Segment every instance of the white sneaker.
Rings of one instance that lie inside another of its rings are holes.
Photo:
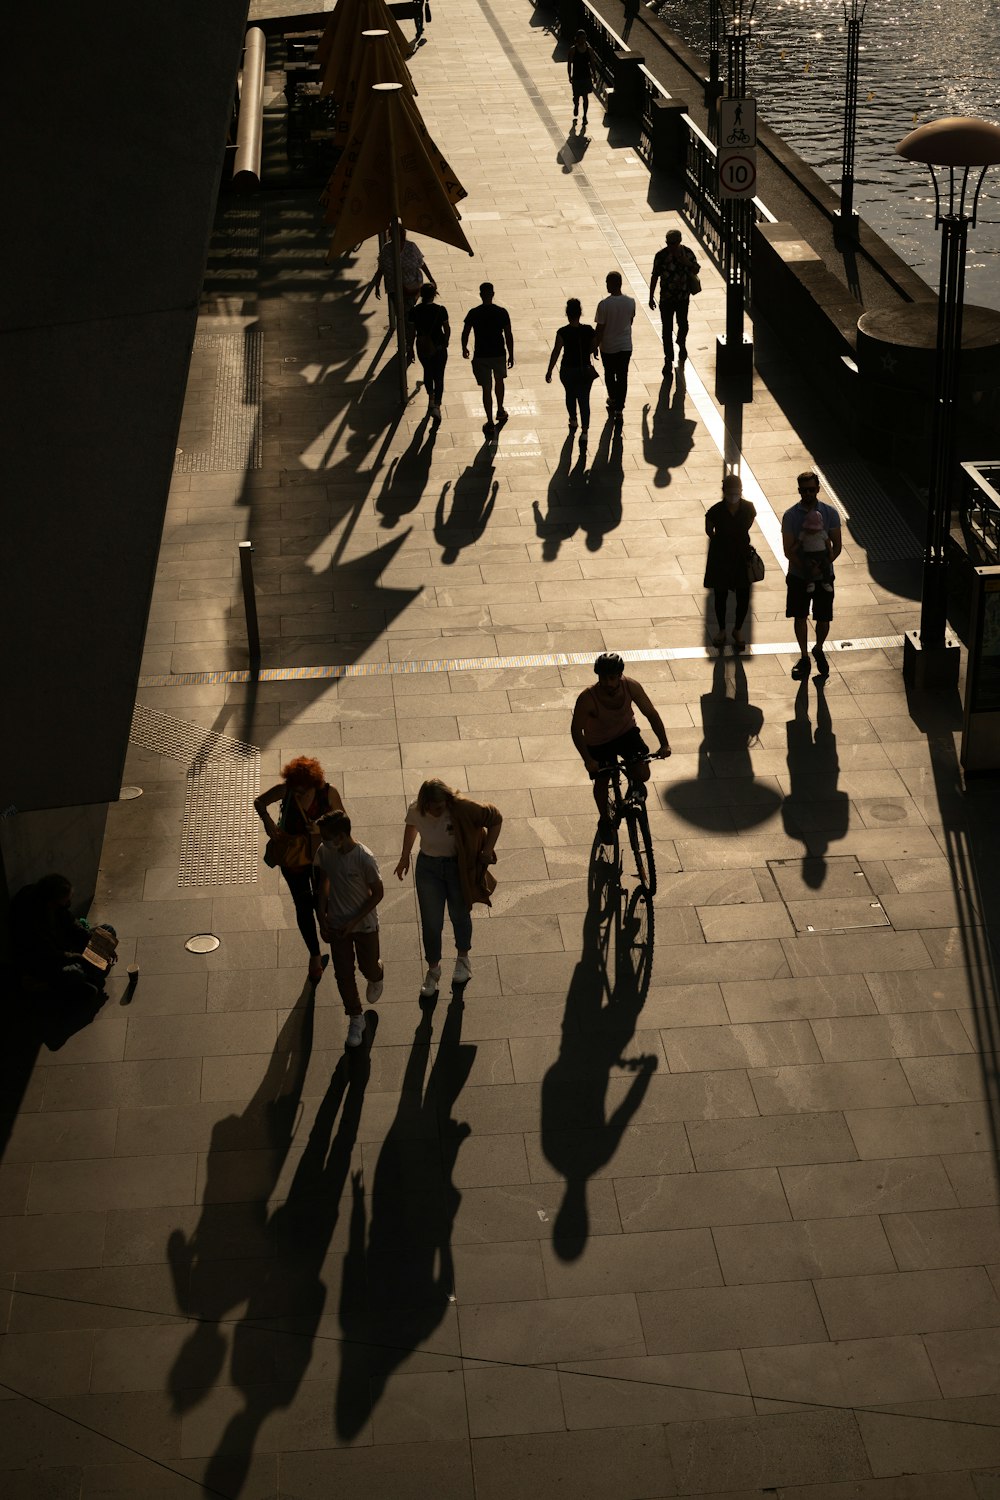
[[[441,970],[439,965],[436,967],[429,967],[426,973],[420,992],[421,996],[427,998],[431,997],[437,994],[439,987]]]
[[[460,955],[456,960],[455,966],[452,977],[452,984],[463,984],[469,981],[472,976],[472,972],[471,965],[468,958]]]
[[[366,990],[366,1000],[369,1005],[374,1005],[380,998],[383,992],[384,986],[384,977],[374,980],[368,980]]]
[[[365,1019],[363,1015],[357,1015],[350,1018],[349,1026],[346,1044],[347,1048],[356,1048],[363,1043],[365,1036]]]

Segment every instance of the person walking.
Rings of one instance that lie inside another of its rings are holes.
[[[608,815],[608,796],[612,770],[619,755],[625,760],[629,777],[640,784],[647,783],[650,773],[648,763],[640,759],[649,753],[636,721],[634,709],[638,708],[650,724],[659,742],[658,757],[668,757],[671,751],[663,721],[641,685],[635,679],[624,677],[624,660],[618,652],[600,654],[593,665],[598,684],[584,690],[577,698],[571,724],[571,738],[593,782],[593,792],[600,819],[599,832],[604,843],[614,837]]]
[[[729,592],[735,595],[733,642],[735,650],[742,650],[746,643],[742,628],[749,608],[751,588],[749,569],[751,550],[749,533],[756,516],[755,506],[742,497],[742,482],[738,475],[730,473],[722,479],[722,498],[706,512],[705,529],[709,539],[704,586],[714,592],[714,604],[717,632],[713,637],[713,644],[720,647],[726,642],[726,622]]]
[[[624,7],[622,40],[627,41],[640,8],[640,0],[624,0]]]
[[[632,326],[635,316],[636,306],[634,298],[622,294],[622,278],[620,272],[612,271],[606,277],[607,296],[598,303],[595,318],[594,352],[600,350],[608,394],[607,410],[614,421],[622,417],[627,396],[628,368],[632,352]]]
[[[551,383],[554,368],[561,353],[560,379],[564,387],[570,433],[577,429],[577,410],[579,417],[581,447],[585,446],[589,429],[591,385],[598,375],[593,362],[594,327],[581,324],[582,308],[578,298],[569,298],[566,304],[567,323],[557,331],[546,374],[546,382]]]
[[[406,229],[399,225],[400,256],[404,304],[401,314],[395,307],[395,277],[393,257],[393,241],[391,235],[380,250],[373,284],[376,298],[381,298],[381,288],[384,281],[390,302],[397,316],[403,315],[406,337],[408,363],[413,361],[413,331],[408,316],[415,306],[425,279],[435,285],[435,279],[419,247],[407,237]]]
[[[344,811],[324,815],[319,826],[321,841],[314,860],[317,873],[317,908],[321,937],[330,944],[335,980],[349,1021],[346,1045],[352,1049],[364,1040],[365,1024],[356,976],[356,967],[367,981],[366,1002],[374,1005],[383,993],[384,967],[379,954],[379,925],[377,908],[385,893],[377,861],[369,848],[352,838],[352,822]]]
[[[699,264],[692,250],[682,244],[681,230],[673,229],[666,234],[665,245],[654,256],[650,280],[649,308],[656,309],[656,288],[660,285],[660,306],[664,360],[663,373],[668,374],[674,363],[673,326],[676,317],[679,362],[683,364],[687,357],[686,343],[689,329],[689,305],[693,281],[698,278]]]
[[[415,350],[423,368],[425,388],[429,399],[429,414],[436,420],[440,420],[444,386],[444,375],[451,332],[447,310],[435,301],[437,288],[431,281],[421,287],[419,300],[408,315],[415,340]]]
[[[830,670],[823,648],[833,616],[834,590],[833,562],[842,550],[842,531],[840,515],[834,507],[819,500],[820,481],[814,471],[804,471],[797,478],[799,501],[782,516],[782,537],[784,554],[788,560],[786,610],[786,618],[792,618],[800,655],[790,674],[798,681],[809,676],[811,668],[808,646],[808,618],[811,607],[815,630],[814,657],[819,677],[828,676]],[[826,587],[809,589],[810,576],[802,555],[800,539],[806,517],[815,511],[819,513],[827,539],[827,555],[830,566]]]
[[[322,766],[313,758],[297,757],[282,767],[282,781],[254,799],[254,807],[263,822],[269,837],[264,856],[266,864],[279,869],[292,895],[298,926],[309,953],[308,978],[316,983],[322,977],[323,967],[315,916],[314,858],[319,842],[319,819],[333,811],[345,811],[338,790],[327,782]],[[267,808],[277,802],[282,804],[276,823]]]
[[[485,418],[483,432],[488,439],[493,438],[499,428],[507,422],[508,414],[503,406],[506,370],[514,367],[514,346],[510,318],[506,309],[494,304],[494,286],[487,282],[480,285],[481,304],[466,313],[461,338],[463,358],[470,359],[469,342],[470,334],[474,335],[474,351],[472,355],[472,371],[481,388]],[[494,386],[496,394],[496,424],[493,419],[493,404]]]
[[[496,882],[486,866],[496,862],[495,849],[503,821],[500,811],[490,803],[480,803],[459,794],[437,777],[424,782],[406,814],[401,855],[394,872],[401,882],[409,870],[412,850],[418,835],[421,841],[414,872],[427,970],[420,993],[425,997],[436,995],[440,980],[444,916],[446,907],[452,924],[457,953],[451,984],[463,985],[471,978],[472,906],[477,903],[489,904]]]
[[[573,95],[573,117],[575,122],[582,103],[582,126],[586,126],[587,122],[589,98],[593,88],[593,55],[584,30],[579,29],[569,50],[567,58],[567,72]]]

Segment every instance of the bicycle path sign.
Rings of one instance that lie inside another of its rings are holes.
[[[719,119],[718,146],[720,152],[731,149],[738,150],[756,148],[756,101],[753,97],[737,98],[721,97],[718,102]]]

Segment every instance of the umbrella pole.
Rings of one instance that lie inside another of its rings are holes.
[[[393,249],[394,292],[396,311],[396,327],[398,359],[400,376],[400,395],[404,406],[408,399],[407,337],[401,257],[400,220],[394,213],[391,224],[391,234]],[[395,175],[393,167],[393,180]]]
[[[395,96],[402,86],[398,84],[385,88],[388,132],[391,218],[391,226],[397,314],[397,345],[399,369],[400,399],[405,407],[408,398],[407,340],[401,259],[400,221],[394,121]]]

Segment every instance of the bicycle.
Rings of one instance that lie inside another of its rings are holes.
[[[630,774],[630,768],[655,760],[664,758],[663,751],[648,752],[627,764],[621,756],[616,757],[615,764],[604,773],[610,776],[608,795],[608,817],[616,831],[625,820],[640,884],[650,899],[655,895],[657,881],[651,834],[646,804],[646,784]],[[626,785],[623,791],[623,772]]]

